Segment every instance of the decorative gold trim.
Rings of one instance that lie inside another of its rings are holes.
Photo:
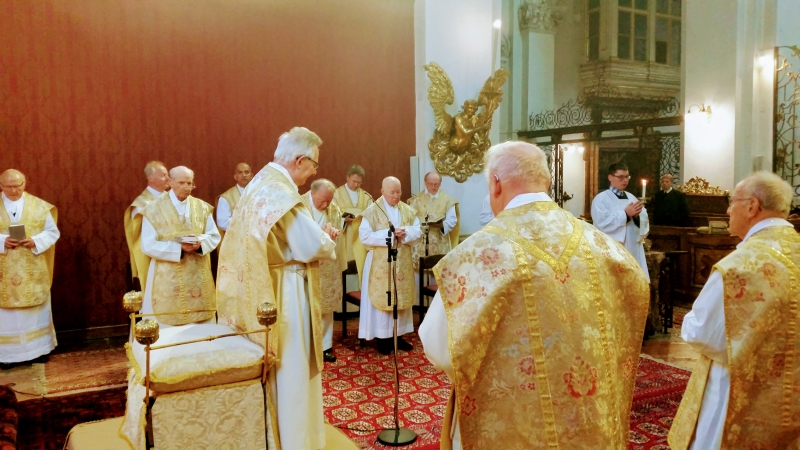
[[[694,177],[684,184],[682,185],[676,186],[676,189],[687,194],[696,195],[706,195],[729,196],[729,190],[723,190],[718,186],[711,186],[708,181],[700,177]]]
[[[49,324],[42,327],[25,333],[8,336],[0,336],[0,345],[19,345],[31,342],[46,336],[51,333],[52,325]]]

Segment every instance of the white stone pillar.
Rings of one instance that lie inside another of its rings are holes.
[[[430,62],[436,62],[446,71],[454,86],[455,102],[447,111],[454,117],[465,100],[476,98],[486,80],[491,76],[493,67],[500,68],[500,46],[499,31],[493,27],[494,21],[501,18],[501,0],[415,0],[415,65],[417,116],[417,153],[420,163],[420,180],[424,174],[435,169],[428,148],[428,141],[432,138],[435,126],[434,113],[427,99],[428,77],[422,66]],[[467,234],[479,230],[478,215],[481,209],[483,197],[489,192],[484,174],[475,174],[463,183],[457,183],[453,178],[445,176],[441,188],[460,201],[461,232]],[[499,115],[496,111],[489,136],[493,143],[499,142]],[[508,101],[507,91],[504,85],[504,102]],[[413,189],[404,189],[409,194]]]
[[[553,108],[555,57],[555,26],[550,5],[544,0],[528,1],[521,3],[518,12],[518,20],[521,39],[521,48],[519,54],[521,62],[513,68],[521,72],[521,85],[519,109],[519,130],[528,130],[528,119],[531,113],[536,114]]]

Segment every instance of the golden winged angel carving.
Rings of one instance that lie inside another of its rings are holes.
[[[423,67],[428,73],[431,84],[428,90],[428,99],[434,111],[436,126],[433,137],[429,142],[428,147],[437,172],[451,176],[461,183],[467,180],[471,175],[482,172],[484,153],[491,145],[489,137],[493,114],[502,99],[502,86],[510,74],[505,68],[498,69],[485,83],[476,100],[468,100],[464,102],[462,111],[453,116],[446,111],[446,105],[452,105],[454,101],[454,91],[451,81],[443,69],[434,61]],[[479,107],[483,107],[482,111],[478,114]]]

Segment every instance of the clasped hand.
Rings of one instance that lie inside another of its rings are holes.
[[[643,208],[643,204],[639,201],[635,201],[637,202],[630,203],[626,206],[624,211],[628,217],[634,217],[639,216]]]
[[[20,246],[26,248],[31,249],[35,248],[35,243],[33,239],[29,238],[22,240],[18,240],[7,237],[5,241],[4,245],[6,249],[14,249]]]
[[[396,229],[395,230],[395,235],[398,240],[402,242],[406,237],[407,235],[407,231],[403,228],[398,228]]]
[[[331,239],[334,240],[340,235],[340,230],[337,229],[333,227],[330,223],[326,223],[322,228],[323,231],[327,234],[328,234]]]

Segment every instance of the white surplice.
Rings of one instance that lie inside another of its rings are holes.
[[[681,329],[681,336],[692,347],[712,360],[696,427],[695,438],[691,446],[693,450],[711,450],[720,448],[729,398],[730,386],[724,308],[724,289],[722,275],[714,270],[694,303],[690,312],[685,316]],[[751,228],[737,248],[756,232],[772,226],[793,226],[787,220],[771,218],[760,221]]]
[[[490,221],[494,219],[494,215],[492,211],[489,199],[489,194],[484,199],[481,211],[479,215],[479,220],[481,227],[486,226]]]
[[[448,342],[448,328],[447,315],[443,305],[441,295],[437,292],[430,304],[424,319],[419,328],[418,332],[425,353],[428,359],[434,367],[445,372],[452,381],[454,377],[453,368]],[[541,201],[552,201],[546,193],[527,193],[519,195],[512,199],[504,209],[510,209]],[[452,450],[461,450],[460,431],[457,414],[454,414],[451,428]]]
[[[592,202],[591,211],[594,226],[621,244],[631,253],[642,268],[649,283],[650,280],[643,245],[643,241],[649,232],[649,221],[646,209],[643,207],[639,216],[639,227],[635,223],[631,217],[630,221],[624,210],[627,205],[639,201],[634,195],[626,191],[627,199],[620,199],[609,189],[598,194]]]
[[[219,198],[216,210],[216,221],[218,228],[227,231],[231,220],[232,212],[230,205],[227,200],[223,197],[219,197]],[[236,187],[238,188],[240,195],[244,196],[245,189],[237,184]]]
[[[155,265],[157,260],[173,262],[179,262],[181,258],[181,244],[173,241],[164,241],[158,240],[157,232],[147,218],[142,219],[142,230],[141,245],[143,253],[151,258],[147,276],[147,282],[141,310],[142,315],[153,313],[152,300],[153,279],[155,274]],[[213,215],[209,214],[206,223],[204,233],[198,236],[201,246],[202,254],[206,255],[213,251],[219,244],[221,237],[213,219]],[[191,211],[187,211],[187,201],[179,201],[171,189],[168,194],[180,218],[184,216],[186,223],[192,222]],[[158,317],[154,317],[161,328],[171,327],[159,321]],[[216,323],[213,318],[205,322]]]
[[[309,262],[325,259],[335,259],[335,243],[310,216],[303,212],[305,205],[299,204],[283,216],[269,232],[275,236],[282,257],[280,261],[269,260],[270,266],[283,265],[281,285],[282,306],[279,319],[283,333],[280,342],[279,354],[284,355],[269,374],[273,392],[277,392],[276,400],[280,441],[282,449],[317,450],[325,447],[325,435],[322,397],[321,368],[317,367],[311,347],[312,342],[311,315],[305,265]],[[286,168],[269,162],[269,166],[281,172],[297,190],[296,186]],[[257,183],[250,182],[244,194],[254,191]]]
[[[0,343],[7,337],[14,339],[24,335],[42,330],[47,330],[45,335],[30,341],[11,344],[0,344],[0,363],[11,363],[28,361],[51,352],[57,344],[55,332],[52,320],[51,299],[48,292],[48,299],[42,304],[34,307],[0,309]],[[48,250],[60,238],[60,233],[50,213],[47,214],[44,230],[40,233],[31,237],[35,244],[35,248],[31,249],[32,253],[37,256]],[[18,201],[12,201],[2,194],[3,202],[12,224],[19,222],[24,208],[24,194]],[[6,253],[5,242],[9,235],[0,233],[0,253]]]
[[[359,338],[370,340],[377,338],[381,339],[393,337],[394,324],[392,312],[379,310],[373,306],[369,297],[369,277],[373,255],[371,249],[367,254],[364,265],[362,279],[360,317],[359,322]],[[366,247],[385,247],[389,229],[373,231],[368,221],[363,219],[359,228],[359,239]],[[398,336],[413,332],[413,315],[412,308],[398,311]],[[407,234],[401,245],[408,245],[421,237],[420,222],[416,217],[412,226],[396,227],[405,229]],[[389,206],[382,196],[378,201],[382,201],[390,222],[394,224],[401,224],[400,210],[395,206]]]

